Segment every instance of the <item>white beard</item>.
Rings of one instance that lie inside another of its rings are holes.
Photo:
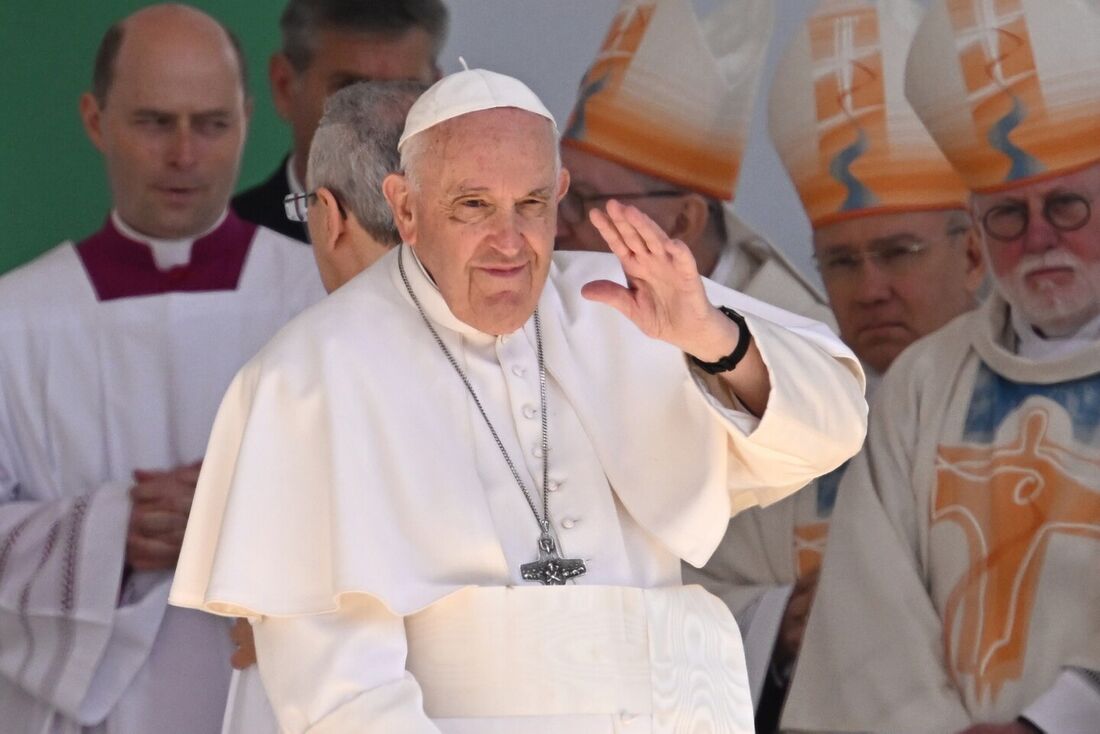
[[[1100,262],[1086,263],[1066,250],[1059,249],[1023,258],[1011,273],[994,277],[995,284],[1002,296],[1023,319],[1048,337],[1068,336],[1100,314]],[[1028,275],[1038,270],[1052,267],[1070,267],[1074,274],[1072,283],[1064,286],[1047,282],[1036,287],[1028,284],[1026,280]]]

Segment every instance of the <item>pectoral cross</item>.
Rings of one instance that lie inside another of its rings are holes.
[[[521,565],[521,575],[524,580],[537,581],[544,585],[564,585],[568,580],[585,574],[587,569],[583,559],[564,559],[559,556],[553,539],[548,532],[544,532],[539,538],[539,560]]]

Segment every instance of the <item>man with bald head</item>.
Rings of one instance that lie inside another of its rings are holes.
[[[107,31],[96,58],[91,90],[80,99],[80,112],[89,137],[104,159],[113,206],[102,229],[78,242],[66,242],[0,280],[0,592],[0,698],[5,730],[56,733],[160,731],[166,733],[217,732],[229,677],[227,628],[204,615],[166,608],[166,599],[216,403],[237,368],[289,317],[321,295],[308,253],[288,239],[240,220],[226,208],[237,174],[250,109],[240,48],[225,28],[203,13],[182,5],[156,5],[135,13]]]

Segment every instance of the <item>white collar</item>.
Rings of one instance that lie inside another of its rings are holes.
[[[139,232],[125,222],[118,213],[117,209],[112,209],[110,217],[113,225],[126,238],[145,245],[150,248],[156,265],[159,270],[166,271],[176,267],[186,265],[190,262],[192,249],[194,241],[208,235],[222,225],[228,215],[228,209],[223,212],[211,227],[192,237],[173,239],[154,238]]]
[[[720,249],[719,256],[711,273],[705,277],[717,283],[724,284],[731,282],[736,262],[736,247],[725,246]]]
[[[299,179],[295,171],[295,155],[293,153],[288,157],[285,171],[289,192],[292,194],[300,194],[305,193],[305,187]]]
[[[1016,337],[1016,354],[1024,358],[1036,361],[1049,361],[1063,359],[1085,349],[1094,348],[1100,340],[1100,315],[1080,327],[1075,333],[1065,337],[1047,338],[1040,336],[1032,326],[1024,321],[1015,309],[1010,308],[1010,318],[1012,330]]]

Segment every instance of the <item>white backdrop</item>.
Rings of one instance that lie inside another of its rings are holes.
[[[596,53],[618,4],[618,0],[447,0],[452,12],[451,34],[441,58],[445,73],[461,68],[457,57],[463,56],[471,67],[484,67],[516,76],[530,85],[563,126],[571,110],[577,85]],[[766,97],[775,63],[799,25],[816,4],[816,0],[774,0],[776,21],[751,128],[749,142],[735,197],[735,208],[747,223],[783,250],[814,282],[820,283],[810,256],[810,228],[801,205],[769,139],[766,127]],[[698,9],[705,13],[720,0],[694,0]]]

